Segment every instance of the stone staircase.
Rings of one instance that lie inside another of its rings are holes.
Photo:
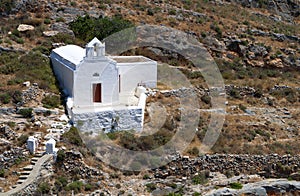
[[[35,165],[38,161],[43,155],[43,152],[41,151],[37,151],[34,155],[34,156],[35,157],[31,158],[30,165],[28,165],[24,167],[23,167],[21,172],[19,172],[19,178],[17,182],[17,184],[16,184],[11,187],[12,189],[16,188],[19,184],[21,184],[26,181],[28,177],[31,173],[31,172],[33,169]]]
[[[21,172],[19,172],[19,179],[15,185],[10,188],[12,188],[10,191],[2,193],[0,193],[0,196],[16,195],[17,194],[28,186],[33,183],[35,183],[35,181],[39,175],[40,174],[40,170],[45,162],[51,160],[51,158],[54,156],[50,154],[43,154],[44,151],[40,151],[35,154],[35,155],[31,160],[31,161],[30,165],[23,167]]]

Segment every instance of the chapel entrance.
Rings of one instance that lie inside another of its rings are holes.
[[[103,101],[101,99],[101,83],[96,83],[98,84],[93,84],[93,101],[95,102],[99,102]]]

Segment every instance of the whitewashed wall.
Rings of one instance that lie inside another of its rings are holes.
[[[95,60],[85,60],[78,66],[75,74],[74,87],[74,107],[81,106],[93,106],[91,105],[99,106],[107,104],[114,103],[118,102],[118,70],[116,67],[115,62],[108,59],[104,59],[100,60],[99,59]],[[93,103],[93,83],[101,83],[102,89],[101,88],[102,94],[102,103]]]
[[[117,67],[119,68],[119,72],[121,76],[121,94],[126,93],[124,94],[130,93],[134,93],[135,88],[136,88],[138,83],[145,83],[147,88],[148,87],[152,88],[156,87],[157,81],[157,63],[154,61],[148,61],[150,62],[145,62],[125,63],[117,63]]]
[[[64,89],[64,93],[68,96],[73,97],[73,89],[74,75],[75,65],[66,60],[62,58],[54,52],[52,52],[50,56],[54,72],[58,81],[59,81],[59,85]]]

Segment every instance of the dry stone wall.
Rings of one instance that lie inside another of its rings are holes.
[[[77,113],[73,114],[74,118],[73,122],[80,130],[85,132],[96,131],[103,131],[107,132],[111,131],[126,130],[134,129],[138,131],[142,128],[142,124],[143,112],[142,108],[136,107],[132,108],[117,110],[112,110],[95,112]]]

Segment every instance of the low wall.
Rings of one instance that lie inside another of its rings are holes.
[[[80,131],[85,132],[93,132],[104,131],[106,132],[124,130],[129,130],[133,129],[137,131],[142,130],[143,120],[143,107],[129,107],[125,109],[113,110],[109,110],[93,112],[73,113],[73,120],[74,124]]]

